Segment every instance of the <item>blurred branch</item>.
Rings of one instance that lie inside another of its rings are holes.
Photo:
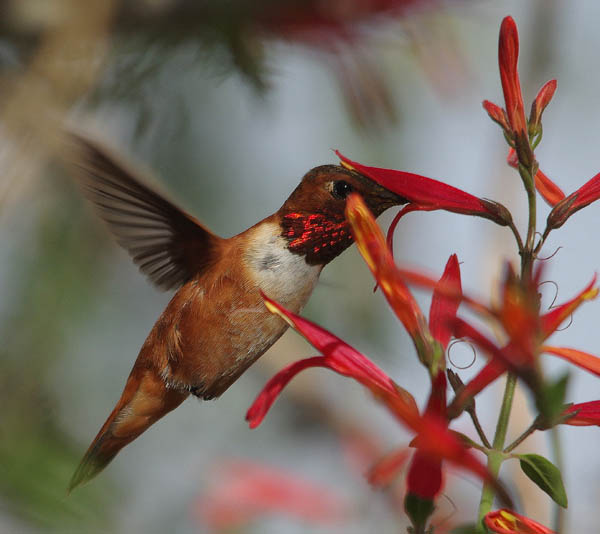
[[[59,137],[57,133],[62,127],[65,116],[75,101],[91,87],[99,71],[105,52],[105,39],[113,5],[113,0],[86,3],[75,0],[54,0],[47,16],[54,24],[45,26],[37,39],[39,44],[23,73],[5,73],[1,79],[3,91],[0,107],[0,135],[4,138],[0,161],[4,181],[0,187],[0,207],[4,207],[9,190],[19,183],[22,187],[36,174],[48,156],[55,151]],[[35,3],[26,1],[19,4],[10,2],[11,6],[4,6],[5,12],[12,13],[23,9],[22,19],[31,14],[26,7]],[[2,20],[12,20],[10,16]]]

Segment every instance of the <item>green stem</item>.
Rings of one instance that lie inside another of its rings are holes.
[[[493,450],[488,455],[488,460],[487,467],[492,476],[497,477],[502,463],[506,456],[502,451],[507,432],[509,419],[513,401],[516,384],[516,376],[510,373],[507,378],[501,409],[496,428],[493,444]],[[481,522],[487,513],[491,511],[494,497],[494,490],[491,485],[486,484],[483,489],[479,509],[478,521]]]
[[[526,187],[528,201],[529,214],[527,236],[524,249],[522,256],[522,277],[524,278],[531,273],[533,255],[535,246],[536,224],[536,192],[535,187]],[[527,183],[527,177],[531,181],[531,185],[533,185],[533,176],[532,172],[535,171],[535,165],[530,169],[525,170],[522,166],[519,170],[522,176],[524,183]]]
[[[560,436],[560,432],[558,426],[556,426],[551,429],[551,445],[555,464],[561,473],[563,472],[563,463],[562,448]],[[555,505],[554,510],[554,531],[560,534],[564,532],[565,524],[565,517],[564,508],[558,505]]]
[[[513,450],[519,445],[527,438],[538,429],[537,424],[537,418],[527,430],[526,430],[512,443],[504,449],[504,453],[509,453]]]
[[[534,255],[537,255],[541,249],[545,242],[551,230],[549,227],[546,227],[537,245],[534,250]]]
[[[520,254],[522,254],[524,249],[523,248],[523,244],[521,236],[513,221],[510,221],[509,227],[511,230],[517,242],[518,249]]]
[[[492,447],[488,440],[482,427],[480,423],[475,408],[470,408],[466,410],[470,417],[483,445],[487,449],[491,449]]]

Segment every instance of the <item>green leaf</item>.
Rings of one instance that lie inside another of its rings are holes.
[[[567,373],[554,382],[544,384],[537,396],[536,401],[537,407],[544,420],[548,422],[551,427],[562,413],[564,408],[566,391],[569,375]]]
[[[568,507],[568,501],[561,474],[558,468],[545,458],[539,455],[533,454],[518,455],[521,468],[526,475],[558,504],[564,508]]]

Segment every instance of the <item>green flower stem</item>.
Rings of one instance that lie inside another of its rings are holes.
[[[529,214],[527,236],[524,249],[522,255],[522,277],[524,278],[531,274],[533,255],[535,246],[536,224],[536,192],[534,184],[534,177],[537,170],[535,161],[530,168],[526,168],[521,165],[519,167],[519,171],[526,189],[528,200],[528,210]]]
[[[560,431],[558,426],[556,426],[551,429],[551,445],[555,464],[561,473],[563,472],[563,464],[562,445],[560,437]],[[565,532],[565,510],[562,506],[556,505],[554,507],[554,523],[553,528],[558,534]]]
[[[523,244],[521,236],[513,221],[511,220],[509,224],[509,228],[510,228],[517,242],[518,249],[520,254],[522,254],[523,250]]]
[[[497,477],[502,463],[506,456],[502,451],[507,432],[509,419],[513,401],[516,384],[516,375],[512,374],[508,374],[499,417],[496,428],[493,444],[493,451],[489,451],[487,467],[493,477]],[[483,489],[479,509],[478,521],[481,523],[486,514],[490,512],[492,507],[495,492],[492,486],[486,484]]]
[[[491,444],[490,444],[480,423],[475,408],[470,408],[466,410],[469,415],[478,434],[484,447],[488,449],[492,448]]]

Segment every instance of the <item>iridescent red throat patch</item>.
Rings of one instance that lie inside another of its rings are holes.
[[[343,217],[337,218],[321,214],[313,214],[289,213],[282,218],[283,235],[289,241],[288,250],[298,254],[305,255],[308,264],[326,264],[337,256],[352,244],[352,236],[347,222]]]

